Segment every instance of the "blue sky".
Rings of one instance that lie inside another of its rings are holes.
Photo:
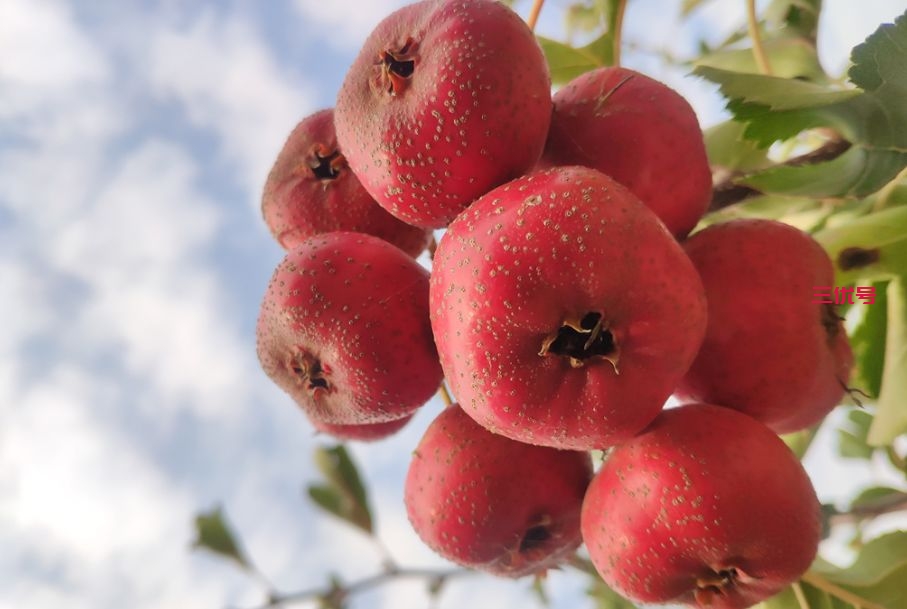
[[[300,495],[304,484],[315,479],[310,453],[320,443],[301,414],[261,373],[254,353],[254,324],[261,295],[282,253],[259,218],[259,195],[267,172],[287,134],[301,117],[332,104],[346,69],[372,25],[402,1],[294,0],[251,2],[0,0],[0,433],[0,609],[78,609],[253,606],[262,600],[256,583],[220,561],[189,551],[193,513],[222,503],[259,566],[279,587],[290,590],[320,585],[332,569],[352,578],[375,572],[381,556],[357,534],[317,512]],[[412,566],[444,566],[409,530],[400,496],[408,456],[439,404],[432,401],[401,434],[385,442],[353,449],[371,485],[380,534],[400,562]],[[709,2],[684,29],[677,28],[676,2],[633,0],[627,16],[627,39],[653,48],[667,43],[679,54],[691,51],[697,34],[716,40],[742,17],[742,3]],[[827,68],[842,70],[850,47],[900,10],[894,0],[827,0],[821,54]],[[518,606],[530,601],[528,586],[479,577],[451,586],[438,606]],[[628,54],[626,62],[668,82],[689,96],[705,126],[720,119],[722,103],[709,87],[642,55]],[[843,478],[865,480],[876,471],[828,469],[829,452],[811,458],[810,471],[826,498],[847,497]],[[418,585],[399,584],[362,598],[359,607],[425,607],[425,598]],[[581,581],[554,573],[551,596],[563,607],[582,593]],[[539,29],[560,38],[563,0],[549,0]],[[523,0],[515,7],[525,16],[530,2]]]

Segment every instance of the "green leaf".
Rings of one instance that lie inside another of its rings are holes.
[[[887,326],[887,294],[885,289],[886,283],[878,282],[872,285],[876,296],[875,304],[866,306],[862,310],[862,315],[858,324],[850,336],[850,342],[854,354],[855,368],[850,384],[874,398],[879,396],[881,386],[884,361],[884,350]]]
[[[700,226],[705,226],[739,218],[758,218],[778,220],[796,227],[806,232],[810,232],[820,225],[832,212],[820,202],[810,198],[800,197],[789,197],[769,195],[750,198],[707,215],[701,221]]]
[[[840,132],[853,146],[841,157],[818,164],[772,168],[746,178],[742,183],[769,193],[823,197],[864,197],[884,187],[907,166],[907,70],[902,69],[907,62],[907,14],[890,24],[885,24],[853,51],[850,75],[854,83],[863,89],[840,90],[812,83],[772,76],[740,73],[702,65],[695,69],[694,73],[718,84],[723,95],[729,100],[728,107],[736,119],[747,124],[743,134],[763,146],[790,137],[808,128],[829,127]]]
[[[886,446],[891,444],[897,436],[907,432],[907,373],[907,276],[903,276],[889,282],[886,291],[888,314],[884,361],[881,385],[874,419],[867,438],[868,443],[873,446]]]
[[[756,74],[745,74],[699,64],[693,71],[694,74],[718,85],[723,95],[730,100],[736,101],[742,110],[750,112],[742,114],[744,118],[759,116],[758,112],[819,108],[842,102],[861,95],[861,91],[854,89],[834,89],[826,86],[800,80]]]
[[[613,61],[613,40],[610,33],[605,33],[594,41],[585,46],[576,48],[567,44],[540,36],[537,37],[548,63],[553,85],[562,85],[585,73],[594,69],[611,65]]]
[[[816,49],[810,42],[801,38],[783,37],[765,40],[764,47],[774,75],[786,79],[804,78],[815,81],[824,81],[826,77],[817,56]],[[755,60],[752,50],[748,49],[729,49],[714,51],[696,60],[696,65],[712,67],[741,73],[758,74],[760,70]]]
[[[850,508],[852,510],[870,509],[875,506],[879,506],[880,502],[899,501],[907,500],[907,493],[901,490],[890,487],[880,486],[865,489],[851,501]]]
[[[770,164],[765,150],[743,137],[744,126],[739,122],[731,120],[717,124],[705,130],[703,134],[708,157],[711,166],[731,170],[740,170],[745,171],[764,168]]]
[[[708,0],[683,0],[681,8],[681,16],[686,17],[701,5]]]
[[[867,443],[867,437],[872,421],[872,415],[860,409],[853,409],[848,414],[848,423],[838,430],[839,438],[839,451],[842,457],[867,459],[871,457],[873,450]]]
[[[864,545],[855,562],[850,567],[842,569],[820,559],[815,562],[810,573],[803,579],[815,587],[828,589],[826,582],[840,588],[868,602],[860,606],[867,607],[871,606],[889,608],[907,607],[907,586],[903,586],[907,578],[907,531],[897,531],[872,540]]]
[[[863,43],[854,48],[851,55],[852,65],[849,71],[849,76],[852,82],[870,94],[885,111],[891,124],[900,126],[900,133],[892,136],[893,140],[904,144],[904,131],[907,127],[907,71],[904,66],[907,59],[907,12],[896,19],[894,23],[883,24]]]
[[[368,503],[366,491],[356,467],[343,445],[338,445],[331,448],[320,447],[316,449],[315,462],[325,479],[326,484],[308,486],[308,494],[315,503],[328,512],[369,534],[373,532],[372,517]]]
[[[834,197],[864,197],[882,188],[907,165],[907,153],[893,150],[874,150],[853,145],[847,152],[830,161],[797,166],[777,166],[742,179],[738,182],[764,192],[782,194],[790,196],[809,196],[817,198]]]
[[[251,570],[252,566],[241,549],[233,533],[224,516],[222,509],[220,505],[209,512],[196,514],[195,523],[196,538],[192,544],[193,548],[206,550],[234,561],[243,569]]]
[[[907,206],[896,206],[859,217],[818,232],[813,235],[830,256],[835,265],[835,285],[849,285],[862,281],[884,281],[896,277],[907,268]]]

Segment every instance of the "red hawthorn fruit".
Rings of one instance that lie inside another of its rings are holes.
[[[445,409],[429,426],[413,455],[405,483],[405,505],[413,528],[424,542],[440,555],[459,564],[498,575],[514,578],[542,572],[569,556],[580,544],[579,518],[583,496],[592,475],[591,459],[587,453],[527,445],[491,433],[476,423],[455,404]]]
[[[665,84],[627,68],[607,67],[591,71],[579,76],[554,95],[554,115],[540,166],[583,165],[602,171],[624,185],[654,211],[677,238],[682,238],[693,229],[708,207],[712,193],[712,177],[701,131],[694,110],[682,96]]]
[[[334,232],[315,236],[289,252],[274,273],[263,301],[257,327],[257,351],[263,370],[279,386],[292,396],[310,417],[329,424],[355,425],[379,423],[400,419],[425,403],[439,387],[442,375],[430,327],[428,308],[428,271],[402,251],[377,237],[351,232]]]
[[[523,442],[576,450],[603,448],[634,436],[656,416],[695,356],[706,327],[706,307],[702,285],[688,257],[654,214],[625,188],[603,173],[584,167],[560,167],[519,178],[484,195],[455,220],[442,238],[434,258],[430,295],[432,328],[448,382],[466,412],[489,430]]]
[[[761,219],[742,219],[714,225],[691,236],[683,246],[702,277],[708,302],[709,318],[705,339],[697,357],[676,390],[682,400],[705,401],[737,409],[765,423],[780,434],[807,428],[821,421],[842,399],[854,360],[846,331],[834,305],[815,302],[815,287],[834,285],[834,270],[828,255],[809,235],[784,223]]]
[[[332,109],[325,109],[306,117],[294,128],[276,159],[265,184],[262,200],[263,217],[273,236],[284,249],[289,250],[315,234],[338,231],[350,231],[370,234],[386,240],[414,257],[424,250],[432,236],[430,231],[408,225],[388,213],[371,198],[351,171],[338,147],[335,134]]]
[[[781,591],[808,569],[816,554],[820,536],[820,506],[811,482],[799,461],[776,434],[753,418],[726,408],[704,404],[691,404],[663,411],[647,429],[633,439],[614,448],[589,487],[582,508],[582,535],[596,569],[610,587],[633,601],[643,603],[680,603],[703,609],[745,609]]]
[[[364,424],[341,425],[326,423],[310,417],[310,421],[318,431],[343,441],[352,441],[369,442],[381,440],[391,436],[402,429],[411,420],[413,415],[411,414],[398,419],[384,422]]]
[[[338,139],[354,172],[368,191],[382,206],[407,223],[430,228],[444,227],[467,205],[490,189],[526,172],[537,162],[544,146],[551,115],[550,78],[545,58],[531,31],[518,15],[503,4],[490,0],[426,0],[401,8],[383,20],[369,36],[345,78],[336,102],[336,124]]]

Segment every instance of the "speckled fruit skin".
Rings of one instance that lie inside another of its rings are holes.
[[[579,76],[555,94],[553,116],[541,166],[564,165],[583,165],[600,170],[626,186],[654,211],[676,237],[682,238],[695,226],[708,207],[712,193],[712,178],[701,131],[694,110],[682,96],[665,84],[627,68],[609,67],[591,71]]]
[[[808,476],[798,460],[777,435],[756,420],[732,410],[707,404],[693,404],[663,411],[643,433],[613,450],[589,487],[582,508],[582,534],[592,560],[605,582],[628,599],[643,603],[678,603],[709,609],[743,609],[776,594],[807,570],[816,554],[820,535],[819,503]]]
[[[343,441],[373,442],[385,439],[395,434],[408,424],[414,415],[410,414],[398,419],[384,422],[353,425],[339,425],[322,422],[316,419],[310,418],[311,422],[317,431],[326,434]]]
[[[352,168],[372,196],[391,213],[410,224],[432,228],[442,228],[479,195],[529,170],[540,157],[549,126],[552,106],[548,68],[539,45],[522,19],[505,5],[489,0],[428,0],[409,5],[391,14],[373,30],[346,76],[336,102],[336,125],[338,138]]]
[[[429,547],[452,562],[501,576],[516,577],[543,572],[574,552],[580,543],[579,520],[583,496],[592,475],[591,459],[587,453],[527,445],[490,433],[454,405],[445,409],[429,426],[413,455],[405,483],[405,506],[414,530]]]
[[[828,255],[808,234],[788,225],[764,219],[742,219],[712,226],[693,235],[683,246],[702,277],[709,306],[709,320],[705,339],[699,354],[678,387],[677,394],[682,400],[705,401],[734,408],[753,416],[781,434],[808,428],[822,420],[842,399],[854,360],[847,335],[833,305],[814,303],[814,288],[834,285],[834,270]]]
[[[702,286],[692,264],[662,223],[628,190],[604,174],[584,167],[561,167],[524,176],[481,197],[449,226],[436,251],[431,282],[431,321],[447,381],[466,412],[491,431],[528,443],[578,450],[604,448],[633,436],[655,417],[696,354],[706,326],[706,306]],[[591,340],[591,352],[574,357],[550,338],[561,335],[580,344]],[[600,331],[571,332],[567,324],[576,326],[589,312],[600,315]]]
[[[291,249],[315,234],[338,231],[350,231],[370,234],[388,241],[414,257],[424,250],[431,238],[430,231],[408,225],[391,215],[373,200],[350,169],[339,150],[334,129],[333,109],[325,109],[306,117],[294,128],[277,157],[265,184],[262,200],[262,213],[266,224],[278,243],[286,250]]]
[[[289,252],[275,271],[262,304],[257,326],[257,353],[263,369],[275,383],[289,393],[310,417],[331,424],[358,425],[398,420],[426,402],[438,388],[442,375],[430,328],[428,308],[428,272],[405,253],[377,237],[351,232],[335,232],[314,236]]]

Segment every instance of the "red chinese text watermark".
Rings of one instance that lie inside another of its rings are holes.
[[[852,286],[846,287],[824,286],[813,287],[813,304],[835,304],[839,305],[846,304],[874,304],[875,300],[875,290],[874,286]]]

